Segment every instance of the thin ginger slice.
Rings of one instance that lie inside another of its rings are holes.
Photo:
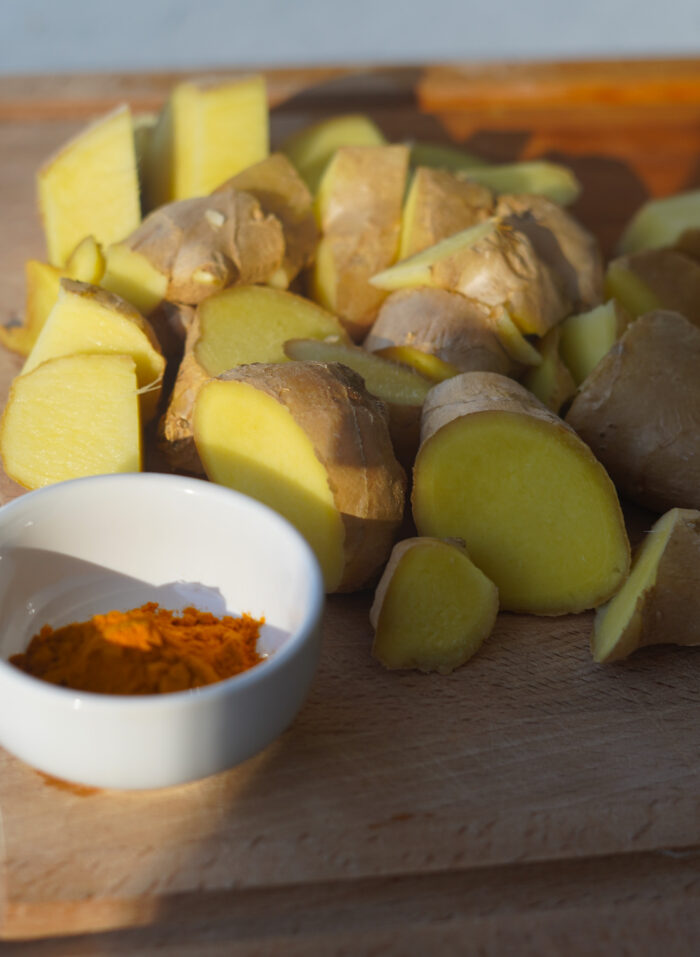
[[[210,479],[255,497],[284,515],[305,536],[319,558],[327,592],[362,588],[380,569],[388,557],[396,530],[402,519],[406,477],[394,457],[383,406],[365,390],[361,378],[344,366],[311,362],[244,365],[204,384],[198,393],[193,416],[194,435],[199,456]]]
[[[182,82],[175,87],[148,139],[148,157],[145,165],[147,205],[150,210],[173,201],[203,196],[210,193],[228,179],[247,167],[265,158],[269,151],[269,119],[265,78],[261,75],[253,75],[225,82]]]
[[[13,381],[0,428],[0,452],[6,474],[25,488],[33,489],[64,480],[99,474],[140,471],[141,465],[141,436],[135,364],[131,356],[111,355],[74,355],[48,360],[28,374],[19,376]]]
[[[560,337],[559,348],[562,359],[571,373],[576,386],[580,385],[621,336],[629,322],[630,317],[619,305],[616,300],[611,299],[587,312],[575,314],[564,320],[560,327]]]
[[[607,601],[625,578],[629,565],[629,546],[616,490],[603,467],[576,434],[518,383],[497,374],[473,372],[460,375],[433,387],[424,407],[421,442],[414,469],[413,514],[419,535],[462,538],[474,563],[498,586],[502,609],[554,616],[582,611]]]
[[[562,407],[575,393],[576,387],[572,374],[560,355],[560,326],[555,326],[540,340],[539,347],[541,362],[527,370],[521,381],[546,407],[557,413]]]
[[[309,339],[290,339],[285,343],[284,350],[289,359],[328,362],[339,362],[352,369],[362,376],[369,392],[386,403],[389,417],[389,426],[395,451],[400,462],[410,467],[418,447],[422,406],[433,383],[416,369],[381,357],[360,347],[338,342]]]
[[[686,230],[697,229],[700,222],[700,189],[680,193],[670,196],[647,201],[639,208],[626,227],[619,244],[620,253],[634,253],[649,249],[670,246],[676,243]]]
[[[596,612],[591,645],[594,659],[599,662],[615,661],[626,657],[640,647],[657,644],[700,645],[700,510],[674,508],[659,518],[636,552],[629,577],[614,597]]]
[[[63,266],[77,245],[87,236],[93,236],[102,246],[121,240],[138,226],[141,216],[138,178],[131,113],[124,105],[89,126],[63,147],[43,166],[38,175],[39,206],[44,226],[49,262],[56,266]]]
[[[402,260],[423,250],[446,238],[486,220],[493,214],[494,201],[492,192],[480,184],[460,179],[446,170],[421,167],[414,172],[403,208],[398,259]]]
[[[571,205],[581,193],[581,185],[574,173],[566,166],[542,160],[534,160],[509,164],[479,165],[464,171],[460,176],[487,187],[497,193],[510,193],[527,194],[543,196],[562,206]]]
[[[134,359],[139,389],[143,390],[140,397],[143,421],[147,423],[155,414],[160,394],[165,361],[154,333],[146,320],[126,302],[107,292],[91,285],[63,279],[61,283],[58,298],[37,339],[22,369],[22,375],[29,373],[47,360],[63,356],[81,353],[102,354],[128,354]]]
[[[471,561],[464,547],[458,542],[419,537],[401,541],[395,547],[378,585],[370,612],[370,621],[375,631],[372,653],[386,668],[413,668],[426,672],[435,671],[446,674],[468,661],[478,650],[493,629],[498,610],[498,592],[496,587]]]

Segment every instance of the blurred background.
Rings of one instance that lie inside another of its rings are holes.
[[[353,0],[343,3],[330,0],[121,0],[116,4],[87,0],[0,0],[0,73],[186,69],[225,66],[319,64],[358,62],[406,63],[443,60],[584,58],[588,57],[700,55],[700,0],[674,0],[656,4],[639,0],[587,0],[579,4],[548,0]]]

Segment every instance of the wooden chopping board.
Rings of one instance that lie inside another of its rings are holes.
[[[501,614],[494,635],[470,664],[448,677],[386,672],[369,657],[368,594],[329,599],[321,666],[307,703],[291,728],[262,754],[227,773],[184,787],[144,794],[97,791],[54,783],[0,749],[2,869],[0,938],[36,938],[31,953],[229,953],[379,953],[469,952],[548,953],[691,953],[700,926],[700,649],[651,648],[616,666],[594,666],[587,647],[592,615],[547,619]],[[389,136],[459,142],[498,161],[547,155],[571,163],[585,187],[575,211],[611,252],[625,222],[645,197],[700,185],[700,61],[626,63],[535,64],[376,69],[270,71],[274,141],[322,116],[361,109],[374,116]],[[128,98],[136,111],[158,107],[176,76],[6,78],[0,81],[0,322],[22,313],[24,260],[45,255],[34,204],[34,171],[48,154],[93,116]],[[0,395],[20,363],[0,352]],[[21,491],[2,475],[0,491],[3,503]],[[2,952],[27,953],[24,944],[6,944]]]

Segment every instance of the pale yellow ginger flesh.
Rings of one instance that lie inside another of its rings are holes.
[[[93,236],[86,236],[75,248],[70,255],[66,264],[66,272],[69,278],[95,285],[99,284],[105,270],[105,260],[101,246]]]
[[[459,543],[419,537],[402,541],[396,545],[376,590],[369,618],[375,631],[372,653],[385,667],[392,669],[410,669],[447,674],[466,662],[475,654],[492,631],[498,611],[498,589],[471,561],[466,551]]]
[[[26,375],[19,376],[13,381],[0,428],[0,453],[6,474],[25,488],[34,489],[64,480],[99,474],[140,471],[141,465],[141,439],[135,363],[129,356],[103,355],[73,355],[49,360]]]
[[[269,151],[269,118],[265,80],[261,74],[223,82],[182,82],[175,87],[149,138],[146,183],[146,190],[149,209],[174,201],[206,195],[243,169],[265,158]]]
[[[470,168],[459,175],[485,186],[497,193],[515,193],[541,195],[561,205],[570,205],[580,196],[581,185],[573,172],[568,168],[559,164],[536,160],[509,164],[487,165]]]
[[[63,272],[58,268],[36,260],[27,260],[25,266],[26,297],[23,323],[9,326],[0,326],[0,342],[9,349],[24,356],[28,355],[57,298]]]
[[[563,360],[570,372],[576,386],[580,385],[621,336],[629,321],[629,317],[613,298],[612,299],[590,311],[573,315],[564,320],[560,327],[559,351]]]
[[[472,560],[499,587],[501,609],[547,615],[574,613],[602,604],[615,592],[628,572],[629,545],[615,488],[601,465],[577,435],[519,384],[498,374],[473,372],[460,375],[434,387],[424,405],[421,445],[414,468],[413,515],[419,535],[462,538]]]
[[[262,286],[234,286],[200,304],[198,312],[200,335],[194,349],[197,360],[211,377],[237,366],[254,362],[284,362],[288,358],[283,345],[289,339],[330,339],[343,343],[348,342],[347,334],[334,316],[313,302],[290,292]]]
[[[408,148],[400,145],[385,146],[345,147],[338,149],[325,172],[314,202],[317,220],[323,235],[318,245],[309,284],[310,297],[337,315],[355,339],[360,340],[374,321],[385,293],[369,283],[370,278],[394,262],[398,252],[401,212],[408,166]]]
[[[96,287],[70,280],[62,280],[57,300],[38,337],[22,369],[23,376],[50,359],[81,353],[130,355],[135,363],[141,406],[143,422],[147,422],[155,414],[160,394],[165,362],[155,335],[146,320],[127,303]]]
[[[335,591],[341,579],[344,565],[344,531],[341,517],[335,506],[326,471],[316,456],[311,440],[295,421],[289,409],[269,395],[243,383],[213,381],[203,386],[196,403],[195,422],[198,449],[208,476],[220,484],[228,485],[269,505],[288,519],[305,537],[315,552],[323,570],[326,591]]]
[[[463,250],[474,246],[484,238],[496,230],[497,224],[492,217],[441,240],[429,247],[399,262],[385,270],[373,276],[369,282],[378,288],[389,291],[420,286],[440,286],[441,282],[433,267],[437,264],[445,261],[458,254]]]
[[[251,495],[284,515],[308,539],[320,562],[327,592],[362,588],[384,565],[403,514],[405,477],[393,454],[383,407],[364,389],[361,378],[341,365],[304,362],[244,366],[203,384],[196,399],[193,420],[196,447],[209,479]]]
[[[284,344],[289,337],[330,338],[340,342],[348,342],[347,335],[335,317],[311,301],[286,291],[264,286],[234,286],[209,298],[198,307],[196,318],[187,332],[184,355],[180,364],[166,414],[161,424],[161,449],[171,467],[195,473],[202,470],[193,442],[192,413],[198,390],[208,379],[240,365],[258,362],[287,362]]]
[[[285,355],[291,359],[342,363],[361,375],[369,392],[386,402],[410,406],[422,406],[433,383],[417,370],[353,345],[320,340],[295,338],[286,342],[284,346]]]
[[[539,365],[529,368],[520,380],[547,408],[558,413],[562,406],[575,394],[576,386],[573,377],[560,355],[560,326],[555,326],[540,340],[539,347],[541,358]]]
[[[368,117],[362,114],[350,114],[332,117],[292,134],[282,145],[282,150],[294,165],[312,192],[316,191],[328,162],[338,148],[348,146],[379,146],[387,144],[385,138],[374,122]]]
[[[77,245],[87,236],[93,236],[98,243],[105,245],[121,240],[138,226],[141,216],[138,177],[131,115],[128,107],[123,106],[89,126],[60,150],[43,166],[38,175],[39,206],[44,226],[49,261],[55,266],[63,266]]]
[[[415,370],[435,384],[446,380],[462,371],[451,363],[447,362],[436,355],[423,351],[413,346],[404,344],[389,346],[376,350],[374,354],[383,358],[406,365]]]
[[[670,310],[679,312],[696,325],[700,325],[700,263],[679,250],[663,248],[647,250],[621,257],[609,263],[605,281],[607,295],[616,299],[633,318],[658,309]]]
[[[620,240],[619,249],[621,253],[633,253],[649,249],[674,245],[686,230],[700,229],[700,189],[666,197],[650,200],[641,207],[629,222]]]
[[[657,644],[700,645],[700,510],[674,508],[663,515],[655,524],[636,551],[629,577],[614,597],[596,613],[591,644],[594,659],[599,662],[615,661],[626,657],[640,647]]]
[[[118,295],[132,304],[144,315],[149,315],[166,297],[168,289],[168,276],[153,265],[147,257],[137,250],[133,249],[126,243],[117,243],[108,247],[105,252],[105,269],[100,284],[105,289]]]
[[[23,324],[0,328],[0,342],[8,348],[23,355],[28,355],[57,299],[62,277],[89,283],[99,283],[104,271],[104,258],[101,248],[92,236],[88,236],[78,244],[63,269],[35,260],[25,261],[26,296]]]

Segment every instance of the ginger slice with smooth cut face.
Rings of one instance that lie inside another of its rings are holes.
[[[28,374],[17,377],[13,382],[0,429],[0,450],[6,473],[21,485],[31,489],[69,479],[99,474],[140,471],[141,465],[141,441],[136,372],[133,359],[128,356],[106,355],[73,355],[48,360]]]
[[[516,382],[492,373],[464,373],[433,388],[424,407],[421,445],[414,468],[413,513],[419,535],[462,538],[474,563],[498,586],[502,609],[548,615],[572,613],[596,606],[607,600],[620,585],[629,568],[629,546],[616,490],[603,468],[575,433]]]
[[[476,653],[493,628],[498,610],[498,592],[496,587],[470,560],[465,550],[459,543],[430,538],[413,538],[397,543],[377,588],[369,618],[375,630],[372,654],[387,668],[413,668],[426,672],[435,671],[446,674],[463,664]]]
[[[597,610],[591,642],[593,657],[598,663],[623,659],[640,647],[657,644],[700,645],[700,510],[673,508],[657,521],[636,552],[629,577],[613,599]]]

